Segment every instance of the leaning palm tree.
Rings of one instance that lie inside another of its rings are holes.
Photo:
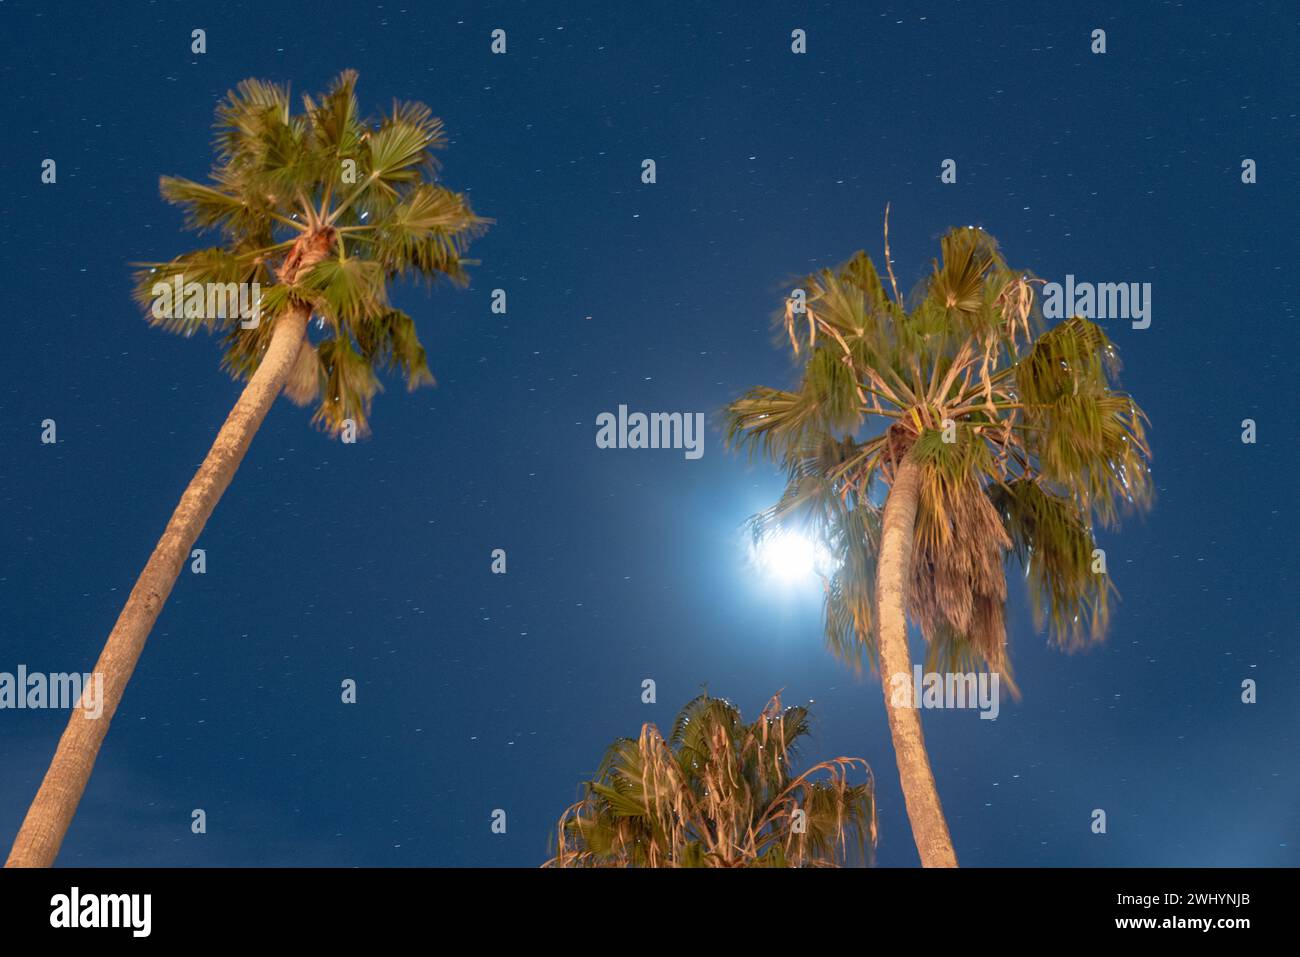
[[[869,768],[862,759],[841,757],[819,763],[794,776],[792,762],[798,740],[808,733],[809,712],[804,707],[781,708],[780,695],[774,696],[756,721],[745,725],[738,709],[728,701],[703,694],[687,704],[677,716],[669,742],[652,723],[644,724],[638,739],[619,739],[610,746],[593,780],[584,783],[585,797],[562,813],[556,833],[556,854],[544,867],[778,867],[833,866],[852,860],[865,860],[876,840],[874,790]],[[867,778],[860,784],[849,784],[849,772],[860,765]]]
[[[1151,492],[1145,415],[1128,395],[1116,389],[1117,351],[1098,325],[1077,316],[1045,331],[1029,274],[1007,267],[992,236],[970,227],[951,231],[941,241],[942,259],[905,306],[888,264],[892,298],[869,258],[860,251],[843,267],[810,275],[786,303],[785,328],[794,355],[807,355],[796,391],[755,387],[727,407],[729,443],[766,455],[783,467],[789,480],[779,502],[751,520],[757,538],[791,526],[821,539],[833,561],[825,577],[824,613],[828,645],[858,671],[864,657],[880,672],[903,793],[922,865],[957,865],[911,694],[891,695],[891,685],[912,687],[907,620],[917,625],[928,645],[929,671],[967,672],[984,668],[1003,676],[1013,693],[1004,619],[1007,561],[1013,557],[1025,569],[1038,628],[1050,625],[1051,640],[1068,649],[1105,637],[1113,588],[1096,542],[1094,526],[1113,527],[1123,506],[1147,507]]]
[[[304,97],[301,113],[292,112],[287,87],[246,79],[218,105],[215,144],[216,163],[208,184],[166,176],[161,181],[162,196],[185,210],[189,228],[218,231],[222,244],[186,253],[168,262],[144,264],[137,276],[137,297],[153,323],[188,336],[201,328],[223,335],[224,367],[246,385],[162,534],[105,644],[95,670],[103,676],[103,712],[97,719],[76,707],[11,850],[7,866],[50,866],[53,862],[83,793],[107,729],[149,634],[197,537],[229,484],[272,403],[282,391],[298,405],[320,400],[313,420],[329,433],[349,438],[365,431],[381,368],[400,372],[410,389],[433,381],[412,318],[389,303],[388,282],[408,275],[465,282],[465,246],[489,222],[474,215],[465,197],[436,183],[434,151],[446,143],[442,125],[422,103],[395,103],[390,113],[372,120],[361,116],[355,94],[356,73],[347,71],[319,98]],[[260,308],[250,317],[205,297],[202,290],[249,288],[261,289]],[[201,290],[162,305],[169,289],[189,290]],[[307,330],[314,316],[320,334],[314,342]]]

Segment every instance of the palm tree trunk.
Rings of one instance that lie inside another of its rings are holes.
[[[892,694],[892,677],[903,674],[910,689],[914,678],[908,644],[905,605],[906,586],[910,578],[915,520],[920,488],[920,470],[908,454],[897,467],[884,509],[876,586],[880,673],[891,734],[908,816],[922,867],[957,867],[955,853],[926,751],[917,702],[910,707],[895,707]]]
[[[219,432],[207,456],[183,494],[160,539],[131,592],[94,669],[103,680],[103,710],[95,719],[79,705],[73,710],[49,768],[13,844],[5,867],[51,867],[83,794],[107,730],[151,630],[204,525],[233,478],[253,438],[285,382],[304,339],[311,309],[299,305],[278,317],[267,350]]]

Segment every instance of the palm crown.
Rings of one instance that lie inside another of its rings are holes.
[[[876,840],[874,789],[869,769],[863,759],[842,757],[817,764],[798,776],[790,768],[798,740],[808,733],[809,712],[801,707],[781,708],[779,695],[772,699],[757,720],[747,725],[732,703],[705,694],[689,702],[676,717],[670,741],[665,741],[653,724],[645,724],[638,739],[619,739],[609,748],[594,779],[585,783],[586,797],[565,811],[559,822],[557,855],[547,865],[565,867],[631,866],[636,867],[743,867],[828,866],[865,856]],[[868,773],[864,783],[850,785],[847,774],[857,765]]]
[[[320,399],[313,421],[336,435],[348,419],[365,432],[380,368],[399,372],[411,389],[433,381],[412,317],[389,303],[388,282],[409,275],[466,282],[464,248],[490,221],[474,215],[465,196],[437,184],[434,151],[446,143],[442,124],[424,104],[395,102],[389,114],[368,120],[359,113],[353,71],[344,71],[321,98],[303,97],[303,112],[293,114],[287,87],[255,80],[242,81],[217,108],[214,167],[207,184],[176,177],[161,178],[162,196],[185,210],[189,228],[220,231],[224,244],[186,253],[166,263],[145,263],[136,275],[136,299],[147,306],[158,282],[257,283],[262,287],[260,324],[247,329],[234,319],[181,313],[151,319],[169,330],[190,334],[201,327],[224,334],[224,367],[239,378],[250,378],[269,344],[276,317],[291,308],[309,309],[326,332],[319,343],[304,342],[290,374],[285,393],[299,405]]]
[[[1147,506],[1151,495],[1146,416],[1128,395],[1116,389],[1117,350],[1098,325],[1077,316],[1045,331],[1029,274],[1007,267],[992,236],[976,228],[953,229],[941,240],[942,258],[905,308],[889,267],[892,299],[869,258],[861,251],[838,270],[823,270],[803,280],[804,298],[787,299],[784,321],[792,352],[807,355],[798,390],[753,388],[727,408],[729,442],[762,452],[784,466],[789,480],[778,504],[751,520],[756,536],[788,523],[803,525],[824,540],[835,561],[826,581],[825,612],[828,644],[859,669],[864,652],[875,665],[873,587],[881,523],[880,493],[907,454],[922,471],[906,610],[928,641],[931,666],[955,671],[983,665],[1010,675],[1005,646],[1006,557],[1009,553],[1025,567],[1039,629],[1048,622],[1054,639],[1068,648],[1105,636],[1113,586],[1108,576],[1094,572],[1095,526],[1113,526],[1123,505]]]

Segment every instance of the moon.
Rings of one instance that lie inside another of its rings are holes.
[[[764,575],[785,585],[795,585],[819,581],[819,574],[825,574],[830,564],[830,557],[824,546],[809,536],[793,530],[781,529],[768,534],[754,546],[753,560]]]

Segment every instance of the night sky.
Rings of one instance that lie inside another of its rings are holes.
[[[885,203],[898,279],[906,290],[926,275],[947,227],[978,223],[999,239],[1009,261],[1047,279],[1152,283],[1152,326],[1103,323],[1124,358],[1123,383],[1152,417],[1154,510],[1101,537],[1121,597],[1106,644],[1067,656],[1034,630],[1022,582],[1012,578],[1007,627],[1023,701],[1004,701],[996,722],[967,711],[924,711],[926,740],[959,859],[965,865],[1300,865],[1300,699],[1297,695],[1296,314],[1297,7],[1291,3],[608,4],[388,3],[56,4],[0,2],[5,347],[0,354],[0,671],[88,671],[174,506],[238,394],[213,340],[152,330],[130,298],[131,264],[206,245],[157,194],[160,174],[206,177],[214,106],[241,78],[260,77],[315,94],[345,67],[359,70],[362,109],[378,113],[396,98],[426,101],[450,131],[442,177],[496,223],[474,246],[469,288],[401,286],[394,301],[416,318],[439,387],[409,394],[394,380],[374,404],[372,437],[344,446],[311,428],[309,411],[278,400],[203,536],[207,575],[182,574],[129,686],[59,860],[65,865],[540,865],[550,832],[611,739],[671,718],[703,685],[754,717],[772,693],[813,706],[815,729],[804,758],[861,755],[875,768],[880,802],[880,866],[916,865],[877,680],[855,678],[824,649],[817,584],[777,587],[746,564],[742,523],[780,494],[778,471],[723,450],[718,410],[751,384],[793,387],[797,376],[770,323],[793,278],[866,249],[879,263]],[[0,711],[0,844],[8,848],[54,750],[66,711]],[[705,455],[596,448],[596,416],[618,409],[706,413]],[[508,54],[490,54],[492,29],[507,30]],[[207,54],[191,54],[191,29],[207,30]],[[507,550],[508,574],[491,574],[492,549]],[[790,52],[792,29],[807,30],[808,54]],[[1107,810],[1108,834],[1090,832],[1092,809]],[[57,184],[40,183],[42,159],[57,160]],[[57,421],[58,444],[40,444],[43,419]],[[1243,679],[1258,681],[1258,704],[1240,702]],[[508,314],[489,311],[494,288],[507,290]],[[191,834],[192,809],[206,810],[208,834]],[[943,159],[957,160],[957,184],[939,182]],[[341,681],[358,683],[358,704],[340,703]],[[491,833],[494,808],[508,811],[508,833]],[[657,183],[641,183],[642,159],[657,161]],[[641,703],[643,679],[657,681],[657,704]],[[1242,184],[1243,159],[1257,161],[1258,183]],[[1257,421],[1258,443],[1241,442],[1244,418]],[[1106,30],[1107,53],[1089,52],[1095,28]]]

